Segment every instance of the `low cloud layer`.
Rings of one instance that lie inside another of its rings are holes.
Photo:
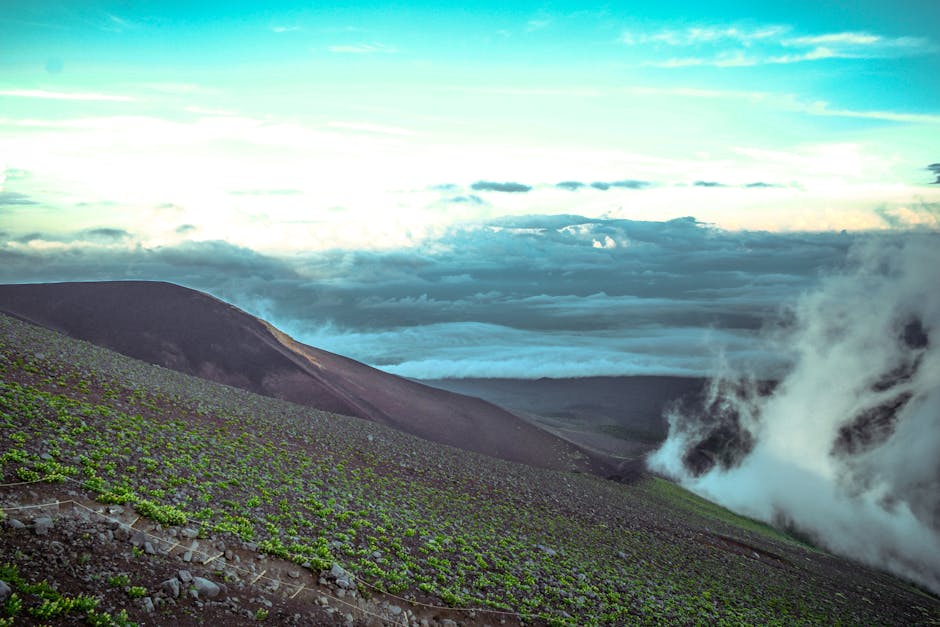
[[[28,196],[22,193],[10,191],[0,191],[0,207],[5,206],[13,206],[34,205],[38,204]]]
[[[935,163],[928,166],[927,169],[928,171],[932,172],[932,174],[936,176],[936,180],[932,184],[940,184],[940,163]]]
[[[516,182],[477,181],[471,185],[471,189],[478,191],[487,191],[509,193],[520,193],[529,192],[532,188],[531,186]]]
[[[940,249],[937,234],[911,234],[904,238],[873,238],[852,248],[845,269],[826,278],[813,290],[796,300],[772,341],[780,353],[792,353],[792,366],[771,392],[754,381],[753,373],[733,368],[713,382],[710,395],[701,406],[676,408],[670,417],[670,438],[650,460],[652,468],[677,478],[688,487],[739,512],[796,529],[836,552],[896,573],[940,593],[940,302],[940,293],[935,288],[935,269],[940,266]]]
[[[116,229],[101,229],[97,241],[86,233],[75,234],[73,243],[38,233],[11,235],[0,248],[0,282],[31,282],[60,280],[163,279],[212,293],[270,321],[303,341],[403,375],[419,378],[498,376],[522,378],[641,374],[711,375],[716,353],[723,352],[730,362],[772,374],[784,363],[758,341],[759,331],[781,306],[814,284],[820,272],[841,265],[854,236],[842,234],[782,234],[725,232],[686,218],[659,223],[560,215],[496,219],[452,228],[420,247],[383,251],[336,250],[278,258],[222,242],[186,242],[173,246],[140,247]]]

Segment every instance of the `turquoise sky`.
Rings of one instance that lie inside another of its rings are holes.
[[[317,7],[285,2],[39,2],[0,4],[0,231],[9,246],[87,246],[79,234],[102,229],[124,234],[114,245],[151,247],[191,240],[222,240],[260,251],[411,247],[428,242],[458,222],[480,222],[507,215],[559,213],[663,221],[689,215],[728,229],[810,230],[938,228],[940,195],[927,166],[940,160],[940,5],[932,0],[892,2],[672,2],[603,4],[476,2],[455,6],[432,3],[331,3]]]

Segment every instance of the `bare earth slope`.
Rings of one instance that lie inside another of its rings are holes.
[[[576,468],[601,472],[605,468],[573,445],[486,401],[434,388],[385,373],[345,357],[300,344],[264,322],[235,307],[203,293],[168,283],[135,281],[7,285],[0,286],[0,311],[145,361],[199,377],[327,411],[369,419],[427,439],[500,458],[548,468]]]

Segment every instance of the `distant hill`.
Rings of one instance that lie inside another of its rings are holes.
[[[123,281],[9,285],[0,285],[0,311],[147,362],[220,383],[331,412],[365,418],[434,441],[508,460],[541,467],[605,472],[607,465],[570,443],[487,401],[427,386],[383,372],[342,356],[301,344],[265,322],[207,294],[165,282]]]
[[[700,401],[708,380],[701,378],[662,376],[620,376],[622,377],[546,378],[533,380],[511,379],[456,379],[424,380],[420,382],[439,388],[487,400],[527,418],[542,427],[578,445],[621,460],[641,458],[657,447],[669,435],[665,413],[672,404]]]

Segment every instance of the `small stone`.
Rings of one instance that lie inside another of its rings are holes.
[[[0,603],[4,602],[12,595],[12,591],[9,585],[4,581],[0,579]]]
[[[177,576],[180,581],[185,584],[193,581],[193,577],[189,570],[180,570]]]
[[[319,596],[318,601],[319,605],[323,606],[327,606],[329,603],[329,599],[325,596]]]
[[[288,576],[295,579],[300,577],[300,572],[296,570],[289,570],[288,572]]]
[[[131,535],[131,531],[129,527],[125,525],[119,523],[113,530],[113,535],[116,540],[121,541],[125,541],[129,539]]]
[[[40,517],[35,519],[33,530],[36,536],[46,536],[53,525],[53,520],[49,517]]]
[[[401,614],[402,612],[402,608],[396,605],[391,605],[388,609],[389,613],[393,616],[397,616]]]
[[[14,518],[10,518],[7,522],[8,526],[14,529],[21,529],[25,528],[25,524],[19,520]]]
[[[130,542],[134,547],[138,548],[142,548],[147,541],[147,537],[145,533],[141,531],[136,531],[131,537]]]
[[[191,562],[192,558],[192,551],[186,550],[188,551],[185,551],[182,557],[183,561],[188,563]]]
[[[156,555],[157,553],[152,543],[148,541],[144,543],[144,552],[147,554],[152,555]]]
[[[179,580],[175,577],[173,577],[161,583],[161,589],[169,596],[174,598],[178,598],[180,593],[180,585]]]
[[[143,598],[143,605],[144,609],[148,614],[153,613],[155,609],[152,598],[148,596]]]
[[[441,627],[458,627],[457,623],[451,619],[443,619],[441,622]]]

